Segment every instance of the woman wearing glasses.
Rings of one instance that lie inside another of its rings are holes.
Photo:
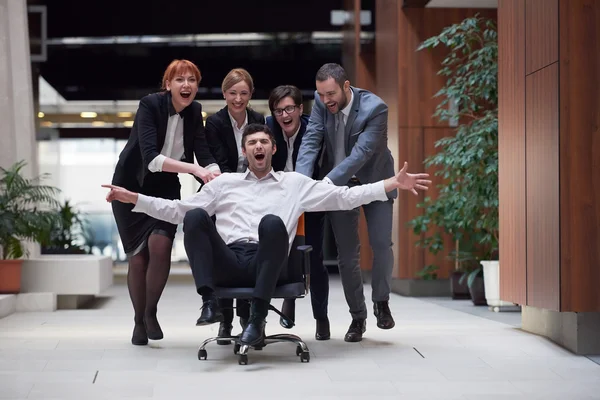
[[[296,86],[284,85],[276,87],[271,93],[269,99],[269,107],[273,116],[267,117],[266,122],[272,131],[276,139],[277,152],[273,155],[272,164],[275,171],[294,171],[302,139],[308,125],[309,115],[303,114],[302,96],[300,91]],[[321,212],[305,213],[305,231],[306,243],[312,246],[314,250],[310,253],[311,261],[311,284],[310,288],[313,313],[316,323],[315,340],[328,340],[330,336],[330,326],[327,314],[329,286],[328,272],[323,263],[323,255],[322,246],[325,214]],[[286,299],[283,304],[282,312],[291,319],[295,320],[295,299]],[[318,155],[312,179],[321,180],[320,166],[323,164]],[[281,318],[280,322],[285,328],[285,321]]]

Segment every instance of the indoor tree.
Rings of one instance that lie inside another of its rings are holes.
[[[425,166],[437,169],[435,174],[439,179],[439,194],[436,198],[426,197],[419,206],[424,212],[409,223],[415,234],[424,236],[417,243],[435,254],[443,250],[442,233],[449,234],[456,245],[451,254],[458,266],[464,264],[478,266],[478,260],[489,259],[497,254],[498,242],[498,92],[497,64],[498,58],[497,34],[495,23],[476,15],[444,29],[439,35],[429,38],[419,46],[418,51],[444,46],[449,50],[438,73],[446,78],[445,84],[434,96],[442,98],[433,116],[456,127],[454,136],[444,138],[436,142],[436,153],[425,158]],[[473,279],[478,272],[477,267],[468,280]]]

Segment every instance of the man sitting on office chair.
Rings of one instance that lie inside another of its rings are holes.
[[[213,288],[223,281],[233,284],[254,286],[250,320],[240,336],[240,344],[253,346],[261,343],[270,302],[278,281],[285,280],[288,274],[284,269],[300,216],[305,212],[337,210],[349,210],[374,201],[387,201],[386,193],[399,188],[418,194],[416,189],[427,190],[431,182],[424,173],[407,174],[407,164],[394,176],[383,181],[350,188],[313,180],[296,172],[274,172],[271,166],[272,157],[276,150],[275,140],[269,128],[261,124],[251,124],[245,128],[242,138],[242,149],[249,165],[247,172],[224,174],[205,185],[200,192],[184,200],[168,200],[134,193],[113,185],[102,185],[111,189],[106,200],[136,204],[132,212],[143,212],[155,218],[176,224],[184,222],[184,242],[198,292],[203,298],[203,308],[196,325],[205,325],[224,321]],[[209,216],[216,215],[216,225]]]

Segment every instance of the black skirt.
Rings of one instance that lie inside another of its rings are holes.
[[[132,212],[134,205],[113,201],[111,204],[119,235],[127,257],[136,255],[147,247],[148,239],[151,234],[160,234],[169,237],[172,241],[175,237],[177,225],[156,219],[143,213],[136,212]],[[139,187],[137,180],[133,176],[126,182],[122,182],[118,179],[113,178],[113,184],[134,192],[143,194],[154,197],[158,197],[168,199],[180,199],[180,194],[181,186],[177,174],[164,172],[150,173],[145,177],[143,187]],[[124,175],[115,173],[115,177]]]

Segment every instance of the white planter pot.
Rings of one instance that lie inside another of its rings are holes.
[[[504,301],[500,299],[500,281],[499,277],[500,273],[499,266],[499,261],[480,261],[483,268],[485,291],[486,300],[489,307],[494,307],[494,311],[497,311],[497,307],[508,306],[512,306],[513,303]]]
[[[24,260],[22,266],[21,293],[42,292],[47,292],[59,295],[99,295],[113,284],[112,258],[106,256],[86,255],[41,255],[41,256]]]

